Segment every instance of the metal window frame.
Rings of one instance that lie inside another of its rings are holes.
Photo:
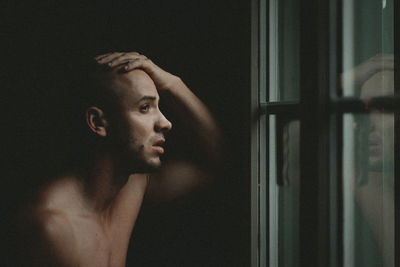
[[[265,221],[268,230],[268,212],[263,215],[263,204],[267,209],[268,203],[259,201],[268,199],[268,184],[262,182],[261,176],[266,176],[269,169],[268,162],[260,152],[260,119],[265,116],[266,127],[262,131],[268,131],[268,115],[276,115],[301,121],[301,150],[300,154],[301,178],[301,238],[301,266],[343,266],[342,239],[343,230],[341,224],[343,219],[342,180],[342,130],[342,115],[346,113],[368,113],[376,109],[395,114],[395,223],[395,242],[395,251],[400,251],[400,108],[400,54],[399,29],[400,21],[399,16],[394,15],[395,79],[395,96],[375,97],[367,102],[359,98],[341,97],[336,94],[336,79],[341,63],[341,12],[342,0],[320,1],[316,0],[304,1],[301,6],[301,86],[300,101],[288,101],[274,102],[262,101],[259,91],[267,85],[268,75],[266,60],[269,44],[266,38],[268,32],[266,8],[268,5],[266,0],[252,0],[252,66],[251,102],[252,138],[251,146],[252,208],[252,267],[269,266],[269,240],[268,231],[261,235],[260,215]],[[400,253],[395,253],[395,266],[400,267]],[[400,2],[394,0],[394,13],[398,15]],[[261,170],[261,162],[267,163],[265,169]],[[331,225],[336,222],[337,229],[330,229]],[[261,244],[264,237],[266,241],[266,247]],[[269,144],[263,144],[267,152]],[[310,147],[309,142],[314,142],[314,146]]]
[[[395,166],[395,203],[394,207],[395,211],[395,267],[400,267],[400,253],[396,253],[400,251],[400,108],[395,113],[395,136],[394,134],[395,142],[395,160],[394,158]],[[399,25],[400,21],[399,15],[400,9],[400,5],[399,1],[394,1],[394,51],[395,55],[394,76],[394,85],[395,95],[400,95],[400,33],[400,29]]]

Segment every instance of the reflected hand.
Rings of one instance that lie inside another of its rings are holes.
[[[173,86],[179,78],[178,77],[167,72],[162,69],[155,64],[149,59],[145,56],[140,54],[137,52],[113,52],[94,57],[98,64],[105,65],[111,68],[119,68],[120,71],[128,72],[135,69],[141,69],[145,71],[151,77],[154,82],[156,86],[157,90],[162,91],[167,90],[173,87]]]
[[[340,79],[342,88],[345,86],[349,86],[353,88],[359,88],[373,75],[378,72],[385,70],[394,70],[394,54],[378,54],[374,56],[363,62],[357,66],[349,70],[342,73]]]

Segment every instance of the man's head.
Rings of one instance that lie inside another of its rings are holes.
[[[160,155],[164,153],[163,144],[165,141],[165,133],[171,129],[172,125],[164,116],[159,109],[159,95],[154,83],[148,74],[141,70],[135,70],[128,72],[120,72],[117,67],[107,71],[98,71],[93,77],[94,83],[92,95],[96,95],[96,86],[98,89],[98,97],[96,101],[86,109],[86,123],[90,130],[102,144],[104,148],[120,161],[118,163],[129,172],[148,172],[159,168],[161,164]]]
[[[368,115],[369,123],[368,122],[369,130],[368,142],[369,148],[369,166],[371,170],[378,170],[387,169],[388,167],[393,165],[393,155],[389,154],[393,151],[394,143],[394,118],[393,114],[381,112],[377,110]],[[394,71],[381,71],[383,72],[378,72],[365,82],[361,89],[361,98],[366,99],[379,96],[393,95],[394,89]]]

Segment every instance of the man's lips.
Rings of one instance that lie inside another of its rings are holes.
[[[152,146],[154,150],[156,150],[159,154],[163,154],[164,153],[164,149],[163,146],[165,142],[165,139],[161,139],[159,140],[152,145],[154,146]]]

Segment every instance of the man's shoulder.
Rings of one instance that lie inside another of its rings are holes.
[[[70,222],[69,217],[66,213],[60,210],[50,209],[46,209],[48,210],[43,210],[39,211],[33,216],[35,221],[39,228],[46,237],[50,238],[54,238],[63,237],[63,238],[72,236],[73,231],[72,226]]]
[[[34,238],[45,243],[52,243],[52,245],[57,245],[57,243],[61,243],[65,244],[67,242],[72,243],[74,240],[73,229],[69,218],[67,214],[61,210],[51,209],[29,208],[21,212],[18,219],[18,227],[21,233],[32,233],[26,237]]]
[[[71,222],[73,217],[73,214],[79,212],[78,208],[80,203],[76,201],[77,197],[76,190],[72,190],[72,182],[67,179],[58,179],[40,190],[35,197],[20,210],[18,218],[21,226],[31,228],[46,238],[56,238],[60,235],[64,235],[71,236],[73,230]]]
[[[18,251],[22,251],[24,259],[18,259],[23,261],[27,260],[44,266],[63,262],[65,258],[69,258],[70,262],[73,260],[73,255],[76,254],[74,250],[76,241],[73,232],[73,228],[67,215],[63,212],[59,210],[43,209],[39,209],[34,207],[30,207],[22,211],[21,211],[17,219],[17,228],[18,236],[16,242]]]

